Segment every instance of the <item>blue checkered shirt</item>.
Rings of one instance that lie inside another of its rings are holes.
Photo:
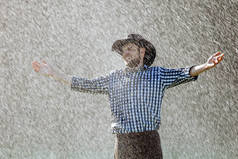
[[[111,111],[112,115],[112,122],[111,126],[113,134],[118,133],[143,132],[144,131],[156,130],[159,129],[161,118],[160,114],[161,110],[162,99],[164,95],[164,91],[169,88],[191,81],[197,80],[198,76],[192,77],[189,72],[192,67],[181,68],[175,69],[170,69],[157,66],[153,66],[149,67],[145,65],[135,70],[133,70],[128,67],[119,70],[113,71],[107,75],[98,77],[90,80],[88,79],[75,76],[72,77],[71,90],[79,91],[82,92],[106,94],[109,98]]]

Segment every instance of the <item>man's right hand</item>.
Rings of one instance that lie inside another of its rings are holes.
[[[41,74],[45,76],[53,76],[53,69],[51,65],[50,67],[50,65],[46,63],[47,62],[43,60],[42,63],[36,62],[38,61],[33,61],[32,64],[32,66],[35,72],[39,72]]]
[[[47,65],[46,61],[43,60],[42,63],[36,62],[38,61],[34,61],[32,62],[33,70],[34,68],[35,72],[38,72],[43,75],[48,77],[52,77],[56,80],[62,82],[64,84],[71,85],[71,80],[72,76],[69,76],[63,73],[55,67],[52,66],[48,63]]]

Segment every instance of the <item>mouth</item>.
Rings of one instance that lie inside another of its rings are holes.
[[[139,60],[137,59],[132,59],[129,61],[127,61],[126,65],[132,68],[138,66],[139,62]]]

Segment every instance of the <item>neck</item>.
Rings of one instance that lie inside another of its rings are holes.
[[[137,67],[133,67],[133,68],[127,66],[125,70],[129,72],[135,72],[133,71],[143,70],[144,69],[144,65],[142,64],[138,65]]]

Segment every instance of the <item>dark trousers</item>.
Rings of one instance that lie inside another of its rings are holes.
[[[114,159],[162,159],[162,152],[160,138],[158,131],[154,130],[155,131],[150,131],[135,133],[115,134],[115,142],[114,155]]]

